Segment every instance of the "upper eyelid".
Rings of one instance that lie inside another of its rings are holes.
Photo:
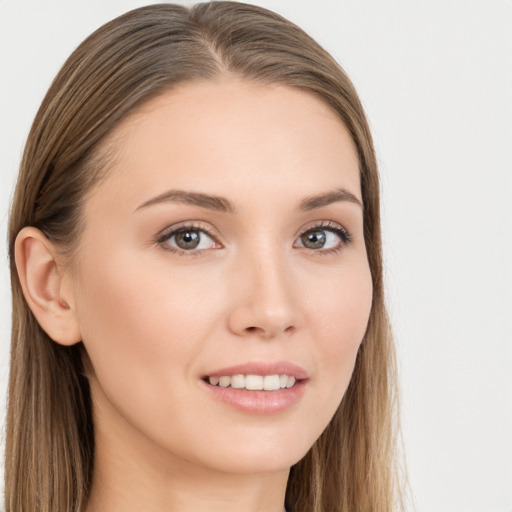
[[[313,229],[335,229],[340,230],[344,232],[351,237],[349,230],[341,224],[337,222],[330,220],[322,220],[320,221],[314,221],[303,226],[299,229],[295,235],[297,237],[301,236],[302,234]]]
[[[186,221],[168,226],[160,231],[157,236],[157,240],[163,240],[170,237],[174,234],[182,230],[186,230],[186,229],[202,231],[205,233],[217,242],[219,242],[219,236],[216,230],[201,221]]]

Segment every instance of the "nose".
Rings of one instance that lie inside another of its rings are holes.
[[[234,286],[233,305],[228,321],[230,330],[239,336],[246,337],[256,337],[262,339],[271,339],[292,334],[298,329],[300,322],[300,315],[296,290],[294,290],[293,281],[285,263],[279,256],[264,250],[252,253],[249,257],[244,258],[233,273],[235,277],[232,282]]]

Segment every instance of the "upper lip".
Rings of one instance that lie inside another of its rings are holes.
[[[287,361],[266,362],[260,361],[255,361],[219,369],[207,374],[206,377],[215,377],[230,376],[239,374],[244,375],[259,375],[263,376],[274,375],[283,375],[292,376],[299,380],[308,379],[308,374],[305,369],[297,365]]]

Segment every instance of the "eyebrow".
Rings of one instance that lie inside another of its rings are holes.
[[[235,209],[231,202],[223,197],[205,194],[204,193],[175,190],[170,190],[147,201],[138,206],[135,211],[150,206],[163,203],[172,202],[191,205],[217,211],[232,213],[236,210]]]
[[[329,192],[303,198],[299,204],[299,209],[303,211],[308,211],[326,206],[338,202],[348,202],[356,204],[363,208],[362,202],[351,192],[344,188],[338,188]]]
[[[173,203],[178,203],[201,207],[211,210],[229,213],[235,213],[235,206],[227,199],[220,196],[212,195],[196,192],[177,190],[170,190],[146,201],[137,207],[135,211],[154,205],[170,202]],[[352,193],[344,188],[339,188],[332,191],[303,198],[299,203],[299,210],[304,211],[308,211],[323,207],[338,202],[348,202],[356,204],[362,208],[363,206],[360,200]]]

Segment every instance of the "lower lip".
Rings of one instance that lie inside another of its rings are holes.
[[[304,394],[307,380],[296,381],[294,387],[273,391],[268,391],[260,390],[256,391],[229,387],[225,388],[218,386],[214,386],[204,381],[202,381],[208,392],[212,393],[215,398],[245,413],[262,415],[282,412],[296,404]]]

